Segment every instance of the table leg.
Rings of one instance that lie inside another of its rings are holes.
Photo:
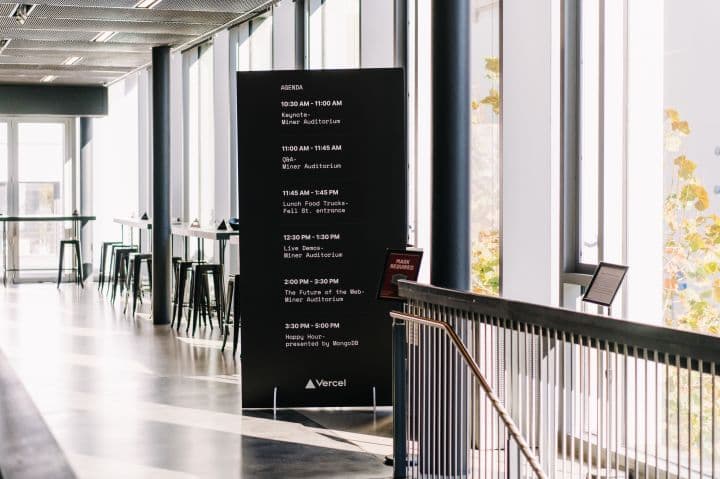
[[[234,313],[233,324],[233,359],[235,356],[237,351],[240,327],[240,287],[239,276],[235,276],[235,281],[232,300],[233,302],[233,309]]]
[[[225,261],[225,256],[226,246],[227,240],[219,240],[219,249],[220,259],[219,263],[224,267]]]
[[[201,238],[198,238],[198,260],[200,261],[204,261],[204,256],[203,243]]]

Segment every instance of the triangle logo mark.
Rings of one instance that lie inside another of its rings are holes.
[[[316,387],[312,380],[313,379],[309,379],[305,387],[305,389],[316,389]]]

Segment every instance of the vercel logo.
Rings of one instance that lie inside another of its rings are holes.
[[[332,380],[322,379],[309,379],[306,384],[305,389],[332,388],[340,388],[347,387],[347,379]]]

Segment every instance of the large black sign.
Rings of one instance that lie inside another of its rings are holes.
[[[375,387],[378,404],[391,404],[391,331],[387,313],[394,305],[376,300],[379,274],[387,248],[403,248],[406,241],[406,177],[403,72],[399,69],[252,72],[238,73],[238,128],[241,303],[242,333],[241,339],[243,408],[270,407],[277,387],[279,407],[370,405]]]

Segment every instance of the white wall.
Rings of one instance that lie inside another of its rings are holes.
[[[503,169],[502,177],[502,295],[509,298],[544,304],[557,305],[559,298],[559,254],[558,250],[559,228],[559,108],[559,7],[558,0],[504,0],[503,5],[502,88]]]

